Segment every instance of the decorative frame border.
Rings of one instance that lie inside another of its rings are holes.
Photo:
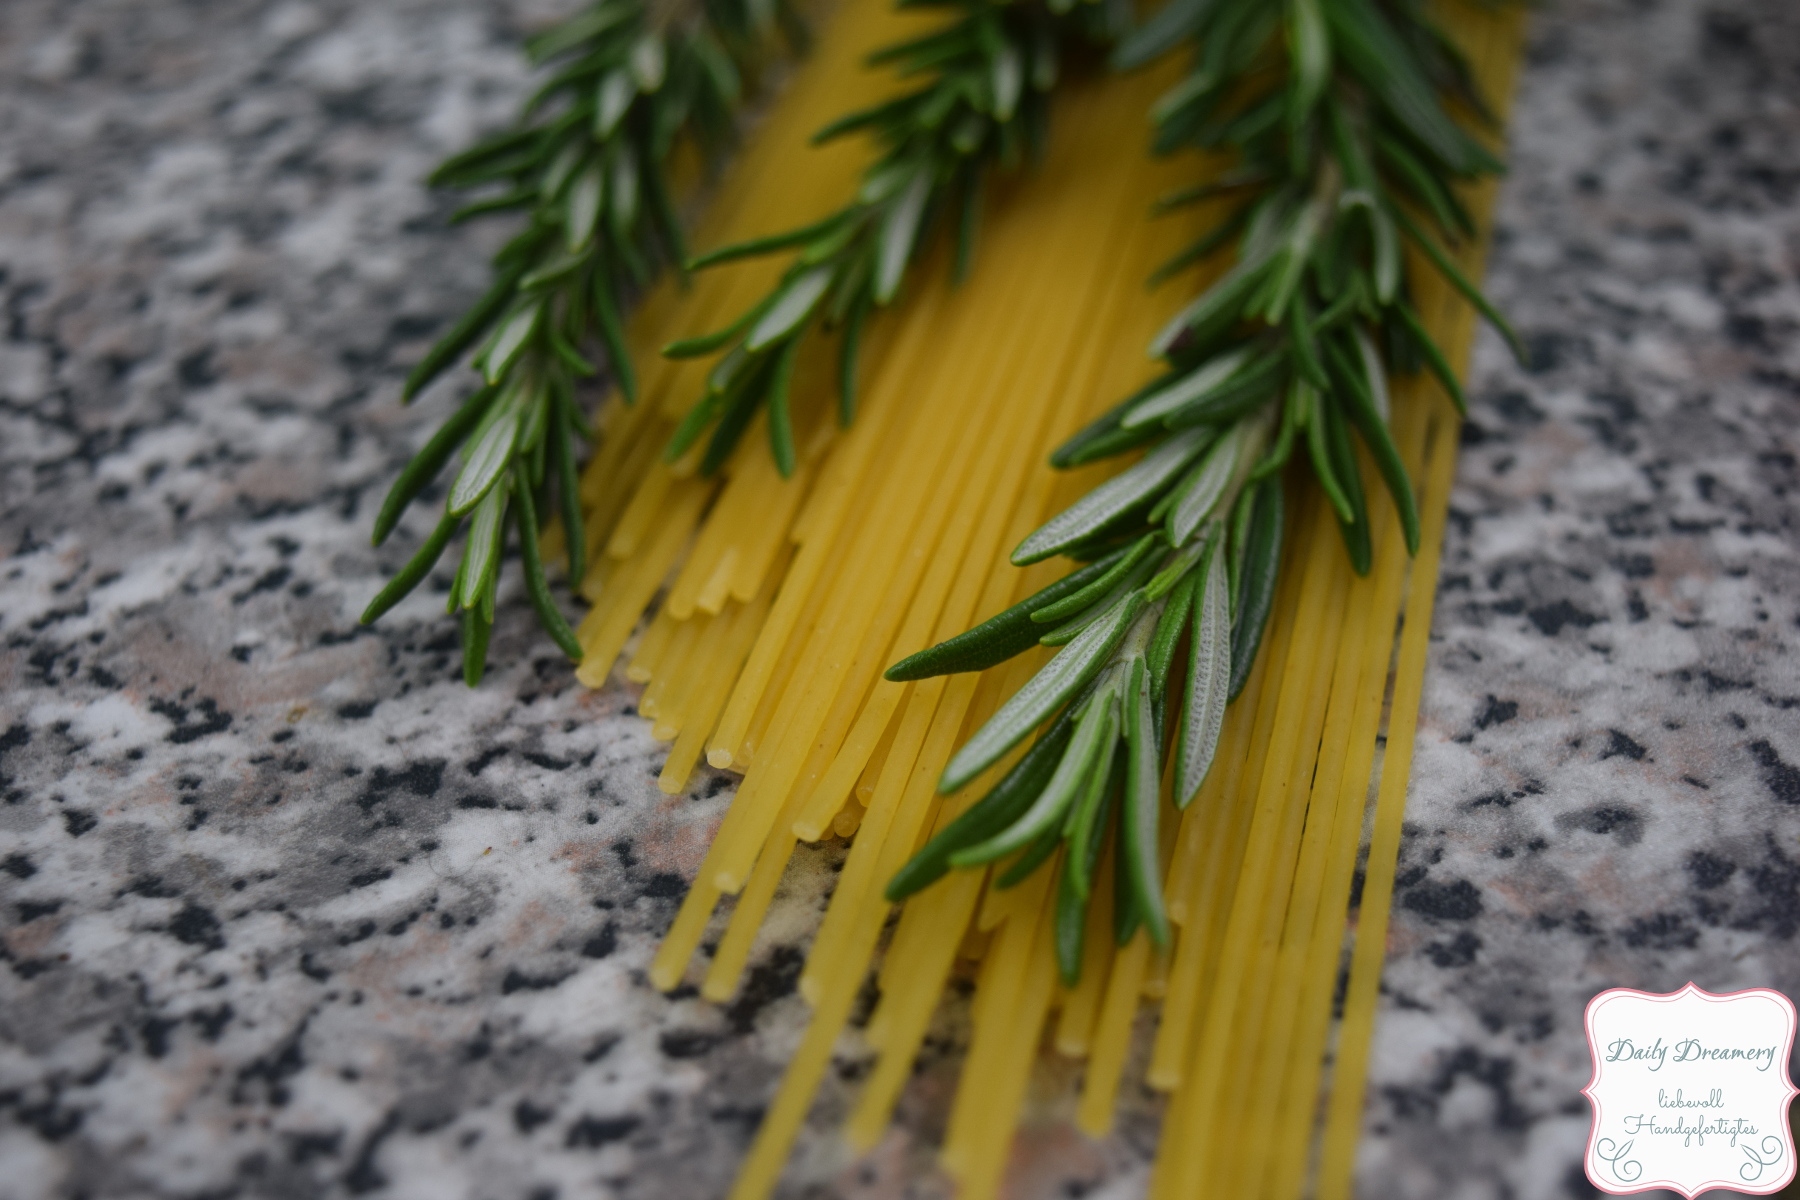
[[[1610,988],[1595,995],[1584,1008],[1584,1028],[1593,1064],[1592,1078],[1580,1091],[1593,1108],[1593,1119],[1582,1162],[1585,1175],[1596,1188],[1611,1195],[1627,1195],[1657,1189],[1672,1190],[1691,1200],[1710,1190],[1723,1189],[1751,1195],[1768,1195],[1781,1191],[1796,1177],[1796,1147],[1791,1122],[1784,1125],[1785,1139],[1790,1150],[1787,1169],[1776,1181],[1766,1186],[1747,1186],[1740,1180],[1710,1180],[1690,1188],[1667,1178],[1643,1182],[1622,1190],[1596,1179],[1590,1165],[1596,1153],[1603,1118],[1602,1106],[1593,1091],[1601,1076],[1593,1019],[1598,1008],[1611,999],[1626,997],[1666,1004],[1693,994],[1709,1003],[1723,1003],[1750,996],[1767,997],[1787,1011],[1788,1029],[1781,1056],[1782,1075],[1787,1093],[1782,1109],[1783,1120],[1788,1120],[1788,1109],[1799,1092],[1789,1071],[1799,1016],[1794,1003],[1783,993],[1767,988],[1754,988],[1731,993],[1710,993],[1690,981],[1682,988],[1670,993],[1653,993],[1631,988]]]

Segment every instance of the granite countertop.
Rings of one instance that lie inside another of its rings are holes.
[[[487,684],[464,690],[440,597],[419,594],[370,631],[353,618],[421,531],[417,518],[380,552],[366,543],[374,503],[447,398],[398,407],[403,370],[481,285],[497,229],[446,229],[450,203],[417,185],[433,160],[506,119],[528,81],[512,46],[560,0],[78,0],[12,0],[0,9],[0,682],[0,1197],[707,1197],[721,1194],[805,1017],[793,980],[843,848],[803,851],[732,1006],[653,991],[643,972],[729,794],[731,777],[702,770],[681,797],[656,790],[661,757],[625,686],[582,690],[517,597],[504,592]],[[1576,1163],[1587,1128],[1581,1004],[1605,985],[1800,988],[1800,693],[1795,434],[1800,411],[1800,11],[1782,0],[1554,0],[1534,16],[1490,283],[1533,347],[1524,371],[1484,337],[1444,569],[1361,1164],[1365,1195],[1469,1199],[1589,1195]],[[830,1132],[850,1084],[834,1079],[788,1176],[792,1195],[941,1195],[926,1167],[956,1044],[955,1016],[875,1159],[849,1167]],[[1040,1102],[1033,1144],[1057,1167],[1020,1178],[1017,1197],[1140,1195],[1160,1108],[1134,1093],[1114,1138],[1092,1146],[1057,1131],[1055,1095]]]

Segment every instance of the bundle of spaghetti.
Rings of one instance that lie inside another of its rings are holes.
[[[878,764],[872,794],[799,984],[815,1013],[769,1109],[733,1195],[765,1196],[777,1177],[864,981],[890,908],[880,891],[928,832],[956,816],[1008,763],[948,800],[936,794],[936,782],[952,751],[1042,662],[1031,655],[979,676],[954,676],[905,685],[877,681],[876,670],[902,654],[959,631],[1048,580],[1041,570],[1018,571],[1006,563],[1007,550],[1094,477],[1058,478],[1043,465],[1049,450],[1110,397],[1148,373],[1141,357],[1114,353],[1118,345],[1143,345],[1161,314],[1138,298],[1139,283],[1181,229],[1154,229],[1143,220],[1144,202],[1168,167],[1151,162],[1115,131],[1140,114],[1163,80],[1148,78],[1092,86],[1061,108],[1051,158],[1021,191],[996,208],[980,271],[964,291],[905,313],[901,344],[920,327],[942,351],[936,358],[883,369],[872,391],[903,387],[919,407],[909,414],[923,436],[916,465],[909,445],[899,442],[888,469],[956,493],[895,514],[875,500],[860,516],[845,552],[870,537],[860,526],[884,518],[910,527],[908,540],[884,548],[891,556],[928,546],[932,551],[904,622],[880,627],[866,675],[833,680],[845,723],[807,736],[808,768],[781,795],[758,797],[767,810],[784,801],[772,824],[733,823],[766,761],[756,747],[742,789],[689,898],[694,926],[678,918],[657,965],[663,985],[677,979],[711,899],[702,888],[729,886],[732,856],[769,830],[706,980],[706,995],[727,996],[797,835],[816,838],[859,778]],[[1045,877],[986,900],[980,924],[993,930],[981,968],[977,1038],[954,1109],[945,1158],[973,1196],[992,1192],[1055,986],[1053,961],[1040,951]],[[879,1134],[912,1061],[984,882],[982,873],[961,873],[908,906],[880,974],[885,990],[868,1030],[881,1055],[849,1129],[865,1145]],[[953,501],[952,515],[939,534],[934,504]],[[947,402],[943,416],[926,416],[923,405]],[[822,660],[808,651],[797,657],[813,671]],[[941,482],[929,475],[947,458]]]
[[[1055,475],[1042,465],[1050,447],[1149,373],[1139,352],[1178,297],[1145,300],[1139,282],[1193,227],[1143,220],[1147,201],[1192,164],[1155,164],[1127,137],[1168,79],[1153,75],[1084,86],[1058,107],[1052,156],[1030,179],[992,200],[975,279],[952,293],[932,265],[865,354],[863,404],[852,428],[833,429],[824,363],[803,360],[793,391],[803,453],[793,479],[781,480],[754,430],[715,480],[659,456],[680,412],[702,389],[708,364],[655,362],[634,408],[610,407],[584,488],[593,556],[581,678],[600,683],[658,595],[663,596],[626,667],[657,737],[676,741],[660,783],[679,792],[699,755],[745,776],[650,972],[660,988],[680,984],[723,896],[737,896],[702,983],[709,999],[731,997],[796,844],[834,834],[855,839],[799,983],[814,1011],[732,1194],[746,1200],[772,1190],[878,952],[890,909],[881,888],[920,843],[984,792],[1010,760],[950,798],[934,788],[948,757],[1044,660],[1038,653],[981,674],[895,684],[879,678],[887,663],[981,620],[1054,578],[1055,565],[1012,569],[1005,552],[1116,465]],[[1355,864],[1404,592],[1399,671],[1324,1151],[1322,1186],[1347,1186],[1417,695],[1455,441],[1453,413],[1432,388],[1397,387],[1394,435],[1421,489],[1427,551],[1410,570],[1391,506],[1374,504],[1376,566],[1353,579],[1323,499],[1302,493],[1261,658],[1227,719],[1213,773],[1183,815],[1165,802],[1163,852],[1174,949],[1158,954],[1142,930],[1121,948],[1111,938],[1111,848],[1104,853],[1077,986],[1056,983],[1049,870],[1002,891],[981,871],[958,871],[907,903],[877,968],[878,1000],[864,1033],[876,1059],[846,1128],[853,1146],[870,1147],[885,1128],[952,974],[974,965],[971,1045],[950,1115],[942,1161],[969,1198],[997,1192],[1041,1041],[1087,1062],[1076,1122],[1095,1137],[1108,1132],[1144,998],[1163,1006],[1146,1082],[1174,1094],[1154,1184],[1158,1196],[1196,1195],[1205,1183],[1292,1197],[1305,1185]],[[848,194],[857,162],[794,149],[805,132],[868,97],[868,75],[843,68],[894,31],[880,0],[849,0],[716,199],[702,246],[789,226]],[[727,322],[766,289],[779,262],[711,274],[686,294],[666,287],[643,307],[633,328],[646,347]],[[1446,349],[1466,355],[1469,314],[1429,272],[1414,272],[1421,315]],[[1491,94],[1516,48],[1507,24],[1458,12]],[[1225,1102],[1224,1081],[1255,1079],[1247,1096]]]

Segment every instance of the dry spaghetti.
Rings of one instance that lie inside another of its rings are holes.
[[[583,487],[593,565],[582,589],[595,605],[580,629],[584,682],[602,683],[648,609],[655,609],[626,667],[657,737],[674,742],[661,786],[679,792],[701,754],[744,779],[651,970],[658,987],[682,982],[721,896],[738,897],[702,985],[715,1001],[732,995],[796,842],[838,834],[855,840],[800,983],[814,1011],[732,1194],[746,1200],[771,1191],[872,965],[880,994],[863,1036],[876,1058],[846,1129],[854,1147],[870,1147],[887,1124],[949,978],[973,970],[972,1038],[943,1146],[943,1164],[968,1197],[996,1195],[1041,1042],[1087,1062],[1076,1122],[1093,1136],[1108,1131],[1141,1003],[1162,1003],[1146,1081],[1173,1096],[1152,1190],[1169,1198],[1225,1189],[1288,1198],[1305,1188],[1322,1080],[1332,1089],[1316,1185],[1321,1195],[1346,1196],[1440,536],[1454,462],[1456,417],[1433,384],[1395,387],[1394,437],[1421,492],[1425,554],[1410,563],[1391,507],[1376,507],[1373,570],[1353,576],[1322,494],[1304,488],[1267,639],[1198,800],[1163,820],[1164,897],[1177,935],[1170,953],[1157,953],[1142,929],[1121,947],[1108,935],[1112,852],[1103,856],[1078,983],[1059,984],[1051,943],[1055,896],[1044,873],[1001,891],[980,871],[959,871],[907,903],[884,946],[886,880],[981,788],[942,798],[935,788],[945,762],[1036,668],[1032,654],[981,674],[891,684],[880,672],[898,657],[963,629],[1049,581],[1049,567],[1011,568],[1004,552],[1106,473],[1097,466],[1057,475],[1042,465],[1049,448],[1147,374],[1139,353],[1170,305],[1141,295],[1140,281],[1190,230],[1143,220],[1146,200],[1174,177],[1127,136],[1167,79],[1151,76],[1082,84],[1062,101],[1052,154],[1033,177],[993,198],[981,270],[959,291],[945,288],[939,263],[865,349],[865,401],[849,430],[832,424],[828,363],[802,355],[793,395],[800,463],[785,481],[752,435],[715,479],[700,476],[694,456],[658,461],[704,365],[659,362],[647,371],[637,407],[609,406]],[[703,238],[725,242],[828,206],[853,183],[855,156],[803,149],[803,134],[878,86],[854,67],[860,52],[911,24],[872,0],[846,3],[713,202]],[[705,328],[744,307],[773,276],[752,265],[656,293],[634,322],[640,346]],[[1332,1064],[1331,994],[1343,954],[1347,908],[1399,624],[1399,660],[1346,1012]],[[1516,20],[1459,15],[1488,94],[1500,95],[1516,51]],[[1450,289],[1423,275],[1415,289],[1426,326],[1460,360],[1473,334],[1469,311]]]

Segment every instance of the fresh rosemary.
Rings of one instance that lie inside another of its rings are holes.
[[[684,138],[713,160],[731,141],[747,75],[765,58],[778,30],[797,47],[805,31],[787,0],[706,0],[677,6],[641,0],[604,0],[525,44],[532,64],[556,68],[525,106],[517,126],[447,160],[429,177],[432,185],[485,193],[453,214],[455,223],[490,214],[525,214],[525,227],[495,255],[493,284],[412,370],[404,388],[405,402],[471,351],[482,382],[399,474],[376,519],[372,540],[383,543],[405,511],[460,449],[461,459],[437,527],[361,615],[365,625],[377,619],[425,579],[465,521],[469,529],[447,607],[461,616],[465,681],[473,687],[483,673],[509,528],[516,531],[527,594],[550,637],[574,660],[580,646],[549,590],[539,552],[540,513],[560,514],[571,587],[584,575],[586,543],[577,486],[576,454],[589,429],[575,395],[576,381],[598,372],[582,348],[598,342],[612,377],[628,403],[635,394],[633,367],[624,341],[621,305],[667,263],[681,264],[686,253],[670,175],[671,154]]]
[[[1159,274],[1170,274],[1233,246],[1231,265],[1171,320],[1150,347],[1167,370],[1058,448],[1051,461],[1064,468],[1142,448],[1143,457],[1031,534],[1012,555],[1019,566],[1062,553],[1091,563],[980,626],[894,665],[887,678],[905,680],[990,667],[1039,642],[1064,647],[949,762],[939,790],[955,792],[1048,722],[1036,742],[992,790],[934,837],[889,883],[888,898],[899,901],[955,868],[1014,858],[996,882],[1014,885],[1061,850],[1056,933],[1059,968],[1067,983],[1077,978],[1095,867],[1110,824],[1116,830],[1117,936],[1122,944],[1141,925],[1159,947],[1170,938],[1157,859],[1161,766],[1172,741],[1175,805],[1190,804],[1213,761],[1225,707],[1244,687],[1272,607],[1284,529],[1284,467],[1301,458],[1329,499],[1354,569],[1366,574],[1372,561],[1369,503],[1351,437],[1360,438],[1396,506],[1409,554],[1421,537],[1416,496],[1388,427],[1389,373],[1430,369],[1461,410],[1461,387],[1415,313],[1401,256],[1409,241],[1518,348],[1517,337],[1442,248],[1476,232],[1455,186],[1501,165],[1452,115],[1452,107],[1489,121],[1466,61],[1415,0],[1173,0],[1115,47],[1114,65],[1130,69],[1182,44],[1192,45],[1192,68],[1153,108],[1156,149],[1228,152],[1230,172],[1163,201],[1165,207],[1223,197],[1228,215]],[[1176,655],[1186,645],[1185,684],[1169,696]]]
[[[939,226],[954,227],[954,277],[962,279],[971,265],[986,176],[1041,154],[1048,134],[1050,96],[1070,49],[1108,42],[1125,15],[1117,0],[899,0],[899,7],[945,7],[957,14],[943,29],[875,51],[868,63],[897,69],[902,78],[926,76],[924,83],[892,100],[846,115],[816,133],[815,144],[854,133],[868,133],[880,149],[847,205],[812,225],[710,251],[692,264],[696,269],[782,251],[797,251],[791,264],[767,295],[722,330],[670,344],[663,353],[680,359],[726,352],[708,376],[705,391],[674,434],[665,454],[672,462],[711,430],[700,468],[709,474],[722,465],[758,412],[766,408],[771,450],[782,475],[792,474],[796,458],[788,395],[793,366],[803,340],[812,330],[839,331],[839,417],[847,425],[854,416],[858,356],[864,324],[874,310],[892,302]]]

